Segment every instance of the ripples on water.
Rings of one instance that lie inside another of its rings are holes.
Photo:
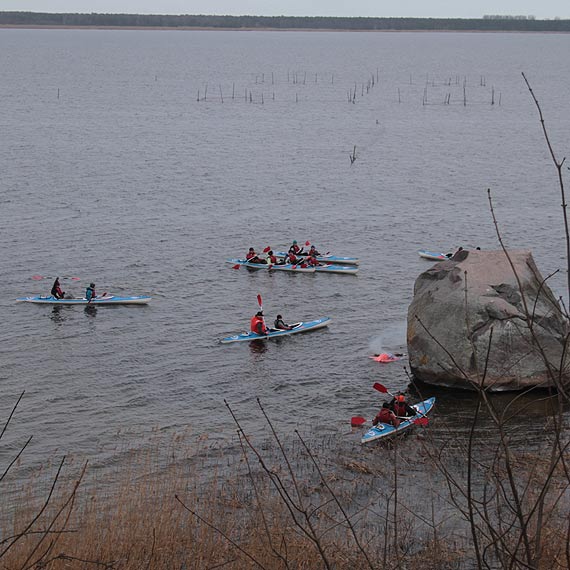
[[[230,402],[250,433],[261,435],[265,429],[254,400],[259,397],[284,435],[298,428],[314,443],[333,434],[344,452],[357,457],[362,452],[347,427],[351,415],[372,415],[382,400],[370,387],[376,380],[397,391],[409,384],[401,363],[383,367],[367,358],[372,352],[405,350],[406,313],[416,276],[430,266],[415,253],[419,248],[497,247],[485,192],[491,188],[505,240],[512,247],[531,248],[544,275],[563,265],[563,230],[555,172],[547,154],[535,108],[519,73],[525,70],[542,104],[553,145],[563,155],[569,144],[568,79],[556,63],[569,52],[569,35],[361,33],[0,30],[2,129],[0,207],[4,292],[1,302],[1,417],[5,417],[22,389],[27,392],[11,429],[15,441],[34,433],[33,460],[42,461],[56,450],[86,454],[96,466],[110,465],[116,458],[117,442],[141,442],[153,427],[175,431],[184,429],[222,443],[235,433],[222,400]],[[271,274],[232,270],[224,259],[243,254],[249,246],[283,248],[293,239],[310,240],[322,249],[362,258],[359,276]],[[101,291],[153,295],[151,306],[95,308],[22,306],[12,302],[18,296],[48,292],[52,281],[31,281],[33,274],[79,276],[82,281],[63,284],[76,295],[92,279]],[[246,329],[260,291],[267,316],[282,312],[287,321],[332,316],[330,328],[262,346],[218,345],[219,338]],[[461,395],[440,392],[438,413],[455,410],[459,421],[471,412]],[[562,294],[565,279],[556,276],[552,285]],[[356,145],[357,160],[351,167],[349,155]],[[355,104],[347,101],[356,84]],[[468,105],[462,105],[465,81]]]

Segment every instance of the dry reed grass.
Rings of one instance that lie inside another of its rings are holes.
[[[66,476],[57,478],[53,497],[42,511],[58,465],[42,469],[20,485],[15,477],[10,484],[15,495],[13,502],[0,506],[2,549],[9,537],[25,534],[0,557],[1,568],[50,570],[77,569],[165,570],[178,569],[314,569],[326,568],[358,570],[368,568],[442,570],[474,567],[468,531],[443,531],[432,496],[426,502],[434,512],[432,519],[406,506],[401,497],[402,473],[388,469],[382,475],[364,461],[345,464],[338,473],[321,473],[308,452],[299,447],[283,446],[284,457],[276,446],[264,445],[264,469],[255,454],[244,445],[241,461],[217,470],[199,442],[177,437],[170,441],[158,440],[143,450],[133,450],[112,476],[103,478],[84,473],[80,462],[71,462]],[[541,562],[536,568],[564,568],[568,513],[567,488],[562,477],[548,503],[548,515],[544,519]],[[534,487],[528,489],[529,499],[540,491],[540,471],[525,453],[515,465]],[[363,503],[359,494],[364,483],[375,496]],[[446,482],[443,478],[433,483],[443,492]],[[462,527],[457,513],[452,526]],[[426,472],[438,472],[433,466],[426,465]],[[294,499],[284,501],[281,490]],[[363,550],[355,544],[354,529]],[[506,507],[498,503],[498,512]]]

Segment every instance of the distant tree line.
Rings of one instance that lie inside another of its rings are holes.
[[[248,29],[318,29],[341,30],[421,30],[493,31],[570,32],[570,20],[537,20],[532,17],[524,17],[487,16],[477,19],[405,18],[336,17],[240,16],[190,15],[100,14],[15,12],[0,12],[0,25],[10,26],[137,27]]]
[[[484,14],[483,19],[511,19],[524,20],[528,19],[530,20],[534,20],[537,18],[533,15],[485,15]]]

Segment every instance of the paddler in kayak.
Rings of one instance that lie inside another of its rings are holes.
[[[90,283],[90,284],[86,289],[85,297],[89,304],[96,296],[95,285],[94,283]]]
[[[251,331],[260,335],[267,335],[268,331],[264,320],[262,311],[258,311],[255,316],[251,318],[250,329]]]
[[[283,261],[287,264],[296,265],[300,264],[302,268],[303,267],[307,267],[303,259],[299,257],[291,250],[290,249]]]
[[[411,417],[417,414],[416,410],[407,403],[403,394],[397,394],[389,404],[389,408],[393,411],[395,415],[401,418],[404,417]]]
[[[275,265],[279,264],[277,258],[272,250],[269,250],[268,255],[267,253],[266,263],[270,265]]]
[[[282,315],[278,314],[274,322],[274,327],[275,329],[286,330],[291,330],[293,327],[285,323],[284,323]]]
[[[379,423],[392,425],[396,428],[400,426],[400,421],[398,417],[390,410],[389,403],[385,402],[380,410],[373,420],[372,422],[375,427]]]
[[[308,253],[309,256],[320,256],[321,254],[321,253],[317,251],[315,246],[313,245],[312,244]]]
[[[247,254],[246,255],[246,260],[251,263],[265,263],[265,260],[259,258],[253,247],[250,247]]]
[[[56,277],[51,290],[51,294],[54,298],[59,299],[63,299],[65,294],[66,293],[62,291],[59,281],[59,277]]]
[[[309,267],[316,267],[322,265],[317,259],[316,255],[314,253],[305,260]]]
[[[304,255],[303,250],[303,249],[298,246],[297,240],[294,240],[290,248],[289,249],[289,253],[291,253],[291,252],[296,255]]]

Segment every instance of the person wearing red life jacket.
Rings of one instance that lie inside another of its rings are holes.
[[[313,245],[311,245],[308,255],[310,256],[315,255],[313,256],[318,256],[322,255],[317,251],[315,246]]]
[[[278,263],[277,259],[272,250],[270,250],[267,255],[266,263],[272,265],[274,265]]]
[[[297,255],[301,253],[302,251],[302,249],[298,246],[297,241],[298,240],[294,240],[292,244],[289,249],[290,254],[291,252]]]
[[[403,394],[399,394],[390,402],[389,406],[396,416],[401,417],[411,417],[417,414],[416,410],[409,405],[407,403]]]
[[[51,295],[57,299],[61,299],[64,298],[65,292],[62,291],[59,280],[59,276],[58,278],[57,276],[52,287],[51,291]]]
[[[256,253],[253,247],[250,247],[247,254],[246,255],[246,261],[250,262],[251,263],[265,263],[265,260],[260,259]]]
[[[320,265],[316,257],[316,255],[312,255],[305,260],[309,267],[315,267]]]
[[[289,250],[289,251],[285,259],[285,262],[289,264],[293,264],[293,265],[297,264],[301,261],[292,250]]]
[[[267,335],[268,331],[264,320],[262,311],[258,311],[255,316],[251,318],[250,329],[251,331],[260,335]]]
[[[400,419],[391,411],[387,402],[385,402],[380,410],[372,422],[375,427],[379,423],[393,425],[396,429],[400,424]]]

